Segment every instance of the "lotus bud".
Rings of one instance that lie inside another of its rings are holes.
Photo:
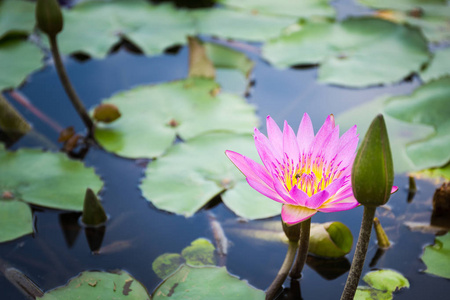
[[[340,222],[326,222],[328,223],[319,224],[315,223],[311,224],[310,240],[308,252],[321,257],[334,258],[343,257],[351,251],[353,243],[353,237],[349,228]]]
[[[93,191],[89,187],[86,191],[83,210],[82,221],[85,224],[89,226],[98,226],[106,222],[107,218],[106,214],[99,200]]]
[[[289,241],[296,242],[298,242],[300,237],[300,233],[301,223],[300,223],[293,225],[289,225],[282,221],[281,220],[282,224],[283,230],[285,234]]]
[[[383,116],[380,113],[372,122],[360,146],[355,159],[352,170],[352,187],[355,198],[363,205],[375,207],[386,204],[389,199],[392,190],[394,174],[392,158],[389,143],[388,135]]]
[[[37,25],[40,30],[50,36],[55,36],[62,31],[63,27],[63,19],[61,10],[57,1],[55,0],[38,0],[36,6],[36,15]]]
[[[378,244],[379,247],[385,249],[390,247],[390,242],[387,235],[384,230],[378,218],[376,216],[373,221],[374,227],[376,233]]]
[[[119,111],[118,107],[112,104],[106,104],[108,103],[104,104],[101,104],[95,108],[93,115],[93,117],[96,121],[106,123],[110,123],[118,119],[121,115],[120,111]]]

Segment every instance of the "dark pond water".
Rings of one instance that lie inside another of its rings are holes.
[[[91,146],[84,159],[87,165],[94,167],[105,183],[101,196],[109,217],[102,245],[110,251],[100,254],[92,254],[84,231],[78,224],[79,214],[39,208],[34,208],[35,233],[7,243],[0,244],[0,257],[2,262],[21,270],[45,291],[64,284],[83,270],[126,270],[152,291],[160,281],[152,270],[152,262],[159,255],[168,252],[179,252],[198,237],[214,240],[208,220],[208,212],[204,209],[189,219],[158,210],[142,197],[138,186],[147,162],[121,158]],[[256,63],[252,77],[254,82],[247,100],[257,105],[260,119],[270,114],[279,124],[286,119],[293,128],[297,127],[304,112],[308,112],[317,130],[329,113],[338,114],[354,106],[384,94],[407,94],[420,84],[416,78],[393,86],[362,89],[348,89],[320,84],[316,80],[317,68],[281,70],[274,69],[253,53],[247,52]],[[390,209],[378,209],[381,221],[394,245],[377,260],[373,258],[377,252],[376,241],[372,238],[363,274],[374,268],[390,268],[402,273],[410,280],[411,288],[395,294],[395,299],[448,299],[450,285],[448,280],[431,276],[422,272],[425,266],[420,259],[424,245],[434,243],[434,234],[410,231],[403,223],[409,220],[428,221],[431,214],[431,199],[436,186],[424,181],[417,181],[419,190],[412,202],[407,204],[407,178],[399,174],[394,181],[401,189],[389,200]],[[69,75],[86,106],[91,107],[117,92],[143,84],[151,84],[185,78],[188,70],[187,49],[182,47],[176,54],[166,54],[155,57],[146,57],[122,49],[103,60],[90,60],[82,62],[69,58],[65,60]],[[244,228],[262,221],[254,221],[249,224],[239,222],[235,215],[220,202],[208,210],[216,215],[231,243],[226,261],[228,271],[246,280],[258,289],[266,289],[275,276],[284,258],[287,246],[276,242],[265,242],[239,236],[230,228]],[[77,131],[83,131],[83,126],[64,93],[53,66],[52,64],[34,75],[20,90],[38,108],[63,127],[74,126]],[[339,299],[347,276],[348,261],[324,261],[310,257],[300,282],[302,299]],[[362,207],[350,211],[328,214],[319,213],[313,217],[313,222],[342,221],[351,229],[356,240],[362,215]],[[15,107],[33,124],[35,130],[41,133],[57,148],[57,132],[10,98]],[[26,299],[4,276],[0,275],[0,299]],[[11,149],[42,145],[34,139],[26,137],[14,145]],[[290,296],[282,299],[297,299],[300,292],[293,282]],[[290,288],[289,279],[284,286]],[[353,250],[348,256],[349,261],[353,255]]]

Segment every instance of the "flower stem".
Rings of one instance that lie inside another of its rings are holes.
[[[308,252],[310,235],[311,218],[309,218],[301,223],[300,239],[300,243],[296,260],[290,273],[290,277],[296,279],[300,278],[301,277],[301,273],[305,264]]]
[[[56,35],[48,35],[50,43],[52,53],[58,75],[65,90],[77,112],[81,118],[88,130],[88,136],[91,137],[93,136],[94,124],[87,112],[83,104],[76,93],[70,81],[63,64],[61,58],[59,51],[58,45],[56,39]]]
[[[375,215],[376,206],[364,206],[364,210],[363,217],[358,240],[354,256],[347,280],[340,300],[353,300],[360,278],[364,264],[365,259],[370,239],[371,232],[373,220]]]
[[[298,245],[298,241],[289,241],[288,249],[286,255],[285,259],[276,277],[272,283],[266,291],[266,295],[265,300],[271,300],[273,299],[283,283],[286,279],[295,257],[296,252]]]

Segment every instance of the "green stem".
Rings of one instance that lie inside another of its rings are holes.
[[[376,206],[364,206],[364,210],[363,217],[358,240],[354,256],[347,280],[340,300],[353,300],[360,278],[364,264],[365,259],[370,239],[372,225],[375,214]]]
[[[305,264],[308,253],[310,234],[311,218],[309,218],[301,223],[300,239],[300,243],[296,260],[290,273],[290,277],[296,279],[300,278],[301,277],[301,273]]]
[[[56,68],[58,74],[62,84],[74,107],[84,123],[88,130],[88,136],[91,137],[93,136],[94,124],[87,112],[83,104],[76,93],[70,81],[63,64],[61,58],[59,51],[58,45],[56,39],[56,35],[48,35],[49,39],[52,53]]]
[[[272,283],[266,291],[266,295],[265,300],[273,300],[276,294],[286,279],[295,257],[296,252],[298,245],[298,241],[289,241],[288,249],[286,255],[285,259],[276,277]]]

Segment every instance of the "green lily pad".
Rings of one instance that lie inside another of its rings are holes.
[[[0,194],[0,243],[16,239],[27,234],[33,233],[32,216],[31,210],[29,206],[25,203],[19,201],[11,200],[2,200]]]
[[[373,288],[384,291],[395,292],[403,288],[409,288],[410,285],[408,279],[406,278],[400,273],[393,270],[384,269],[368,272],[362,279]]]
[[[311,226],[310,242],[308,250],[312,254],[323,257],[336,258],[344,256],[351,251],[353,243],[353,237],[349,228],[341,222],[328,222],[322,224],[316,223],[312,223]]]
[[[217,36],[223,38],[249,41],[256,42],[262,42],[279,36],[284,28],[296,22],[296,17],[262,15],[249,12],[218,8],[195,11],[193,15],[196,20],[197,32],[199,34]]]
[[[450,232],[445,235],[436,237],[434,245],[430,245],[424,248],[424,252],[421,258],[427,267],[426,271],[424,272],[449,279],[450,279]]]
[[[10,34],[20,34],[27,35],[32,32],[35,25],[35,3],[27,1],[13,0],[4,0],[0,2],[0,39],[1,39]]]
[[[399,173],[421,170],[415,163],[407,154],[406,148],[410,143],[424,139],[434,134],[434,130],[431,126],[427,126],[422,124],[413,124],[404,122],[387,115],[383,108],[388,103],[389,97],[382,97],[355,107],[343,113],[336,116],[336,121],[344,131],[356,124],[360,136],[364,136],[370,124],[371,120],[379,113],[383,113],[387,128],[389,137],[394,165],[394,172]]]
[[[212,80],[200,78],[193,78],[185,80],[178,81],[152,86],[141,86],[129,91],[120,93],[102,102],[116,105],[123,116],[112,124],[98,124],[95,133],[96,140],[107,150],[122,156],[132,158],[146,157],[150,158],[160,156],[171,146],[177,135],[184,140],[188,140],[211,131],[224,131],[242,133],[250,133],[258,123],[254,107],[246,103],[245,99],[228,93],[220,93],[215,95],[218,91],[218,85]]]
[[[37,297],[37,299],[46,300],[61,300],[84,299],[89,299],[108,300],[112,299],[143,300],[150,300],[150,296],[144,286],[138,281],[125,271],[120,271],[115,273],[88,271],[84,271],[79,276],[70,280],[66,286],[63,286],[47,292],[43,297]]]
[[[43,67],[43,63],[42,61],[44,56],[40,49],[31,43],[21,39],[7,39],[0,42],[0,70],[9,70],[6,72],[0,72],[0,91],[2,90],[19,87],[29,74]]]
[[[237,0],[219,0],[218,2],[226,6],[249,11],[260,14],[279,15],[306,18],[316,16],[320,16],[333,17],[335,14],[333,7],[329,4],[330,0],[305,0],[301,1],[291,0],[285,1],[257,0],[249,0],[245,1]]]
[[[450,47],[445,49],[437,50],[434,54],[434,56],[431,62],[424,71],[423,70],[420,74],[421,79],[426,82],[446,76],[450,76]]]
[[[225,267],[194,267],[186,265],[182,265],[176,272],[165,280],[162,284],[157,287],[152,296],[152,300],[167,299],[237,299],[265,299],[265,293],[261,290],[256,289],[250,286],[244,281],[242,281],[228,273]]]
[[[398,1],[380,0],[357,0],[362,4],[366,5],[373,8],[384,9],[389,9],[393,11],[382,11],[375,13],[380,17],[399,23],[406,23],[420,28],[428,40],[432,42],[438,43],[450,41],[450,7],[446,0],[433,0],[429,1],[417,0],[402,0]]]
[[[181,255],[176,253],[165,253],[157,257],[152,264],[153,271],[157,274],[159,278],[163,279],[174,272],[178,267],[184,263],[193,266],[216,265],[214,254],[215,248],[213,244],[207,239],[200,238],[193,241],[190,246],[185,247],[182,251]]]
[[[450,129],[450,107],[449,103],[450,93],[450,77],[445,77],[438,80],[432,81],[416,89],[411,95],[405,96],[394,97],[389,100],[384,109],[387,114],[402,121],[414,124],[423,124],[435,128],[435,133],[425,139],[409,144],[406,148],[407,154],[419,169],[424,169],[432,167],[439,167],[447,164],[450,160]]]
[[[412,175],[417,178],[422,179],[435,179],[436,182],[440,182],[441,180],[445,180],[450,181],[450,164],[446,164],[448,165],[439,168],[435,168],[423,170],[422,171],[414,172]]]
[[[188,216],[193,214],[217,195],[223,193],[224,203],[238,215],[249,219],[262,218],[279,214],[281,210],[280,204],[265,197],[255,191],[251,197],[241,197],[241,195],[250,195],[250,192],[240,192],[228,193],[241,182],[245,183],[245,178],[233,164],[225,157],[224,151],[229,149],[246,155],[255,158],[256,154],[253,138],[249,134],[241,135],[226,133],[211,133],[191,139],[185,143],[179,143],[170,148],[164,156],[149,164],[146,171],[146,175],[140,186],[145,198],[152,202],[157,208],[171,212]],[[252,189],[248,185],[243,188]],[[253,210],[257,209],[257,213]]]
[[[95,1],[81,3],[68,10],[64,10],[64,30],[58,37],[61,52],[65,54],[80,52],[99,58],[105,57],[111,48],[123,38],[129,40],[141,49],[145,54],[152,55],[162,53],[165,48],[178,44],[185,44],[186,36],[195,34],[193,20],[186,10],[177,9],[170,4],[152,5],[147,1],[139,0],[116,0],[107,2]]]
[[[424,63],[428,61],[429,55],[426,42],[418,30],[375,18],[349,18],[339,23],[317,22],[309,22],[304,25],[300,25],[297,30],[270,41],[263,47],[263,56],[277,67],[285,67],[302,64],[320,64],[319,73],[319,80],[326,83],[354,87],[361,87],[398,82],[412,73],[419,71]]]
[[[86,188],[90,188],[97,192],[102,186],[102,182],[92,168],[85,167],[82,162],[69,159],[65,154],[61,153],[44,152],[36,149],[21,149],[15,152],[7,151],[0,147],[0,193],[8,192],[11,193],[11,198],[21,200],[36,205],[58,209],[82,211]]]
[[[356,300],[389,300],[393,299],[392,293],[388,291],[383,291],[364,286],[358,286],[355,295],[353,299]]]

